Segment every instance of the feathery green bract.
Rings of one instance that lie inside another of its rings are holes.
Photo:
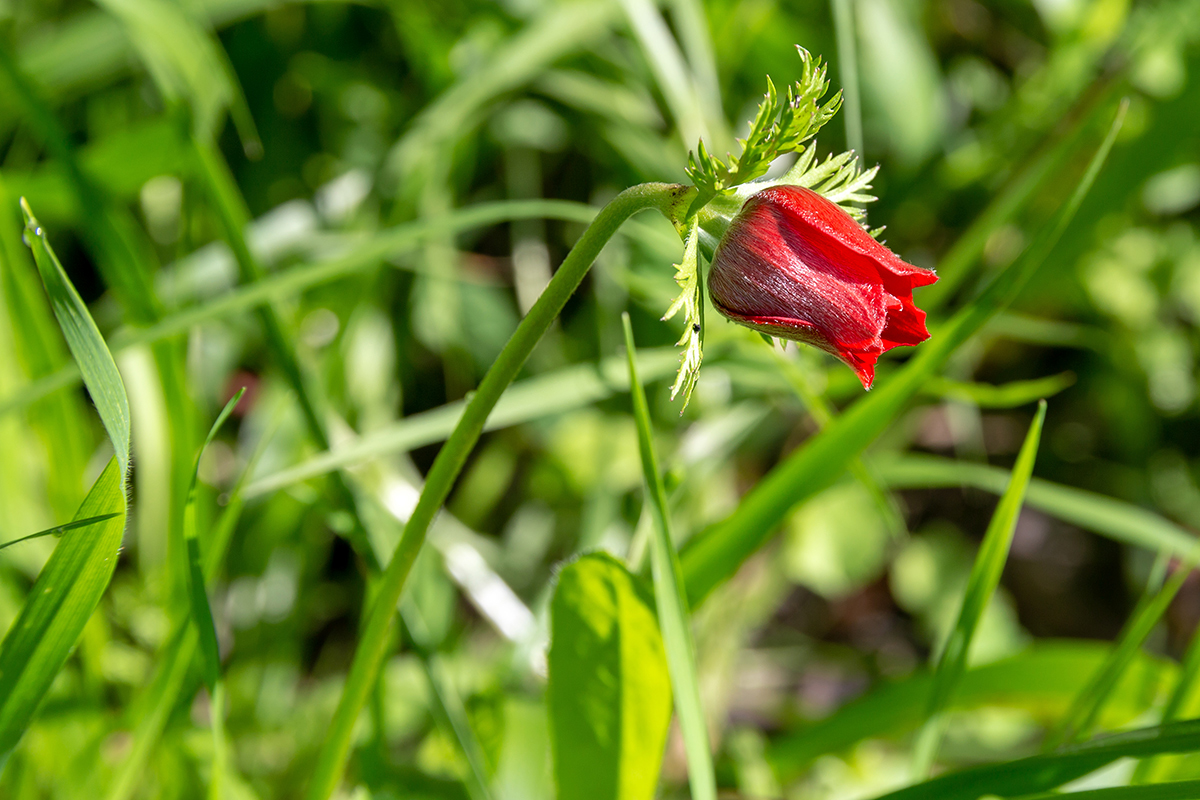
[[[653,433],[644,391],[637,372],[636,352],[629,315],[622,316],[629,367],[630,386],[647,498],[653,510],[654,526],[651,539],[651,559],[656,603],[686,756],[693,800],[716,800],[716,788],[706,720],[700,698],[690,624],[690,613],[678,558],[671,537],[666,495],[653,444]]]
[[[1122,103],[1108,132],[1071,197],[1018,260],[992,282],[976,300],[956,314],[930,341],[924,343],[905,367],[786,458],[749,492],[731,516],[697,536],[682,553],[689,597],[696,603],[729,576],[770,538],[786,514],[800,502],[835,482],[850,462],[878,436],[953,353],[1001,309],[1008,305],[1034,274],[1073,217],[1105,161],[1123,121],[1126,103]]]
[[[956,623],[938,659],[926,713],[926,722],[918,735],[914,752],[914,775],[927,776],[935,761],[945,729],[945,710],[965,671],[972,642],[985,610],[996,590],[1007,559],[1017,521],[1032,474],[1046,411],[1044,399],[1039,406],[1013,469],[1009,483],[991,519],[966,585]]]
[[[27,729],[41,700],[70,654],[105,590],[115,567],[125,525],[126,504],[123,465],[113,457],[93,486],[74,517],[78,520],[99,517],[106,519],[78,529],[60,542],[39,575],[20,614],[0,645],[0,759],[6,757]]]
[[[548,653],[547,705],[552,736],[555,776],[560,800],[649,800],[654,797],[671,715],[671,689],[666,656],[649,589],[612,556],[602,553],[589,553],[569,563],[560,571],[551,604],[551,646]]]
[[[802,62],[802,77],[781,96],[769,78],[767,92],[759,108],[746,139],[742,140],[742,153],[738,156],[728,155],[726,162],[709,154],[702,141],[698,144],[697,151],[689,154],[688,175],[697,187],[712,194],[725,192],[764,175],[772,162],[779,155],[798,151],[836,114],[841,104],[841,91],[821,105],[820,100],[828,90],[825,65],[798,45],[797,49]]]
[[[103,338],[82,301],[67,277],[27,202],[22,197],[21,204],[25,219],[26,235],[61,329],[111,441],[123,477],[128,468],[130,444],[130,416],[128,400],[119,372]]]
[[[703,302],[702,276],[697,248],[699,233],[699,224],[693,219],[688,226],[683,257],[676,268],[675,279],[680,288],[680,294],[662,317],[663,322],[670,319],[681,309],[684,313],[684,331],[675,346],[685,346],[671,396],[673,400],[682,391],[683,397],[680,414],[686,409],[699,376],[699,370],[702,362]]]

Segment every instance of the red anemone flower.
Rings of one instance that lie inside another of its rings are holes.
[[[929,338],[924,313],[913,304],[912,289],[936,282],[935,273],[906,263],[867,233],[848,213],[820,195],[803,187],[781,185],[764,190],[749,198],[724,235],[714,255],[707,283],[715,309],[731,320],[769,335],[808,343],[839,357],[857,373],[865,389],[870,388],[878,355],[897,346],[917,344]]]

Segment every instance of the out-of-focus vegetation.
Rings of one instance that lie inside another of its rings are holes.
[[[954,627],[976,553],[1041,397],[1050,397],[1039,451],[998,591],[981,612],[964,673],[946,701],[937,771],[1025,757],[1094,734],[1196,716],[1200,583],[1175,567],[1200,523],[1200,6],[1193,0],[834,0],[832,5],[771,0],[403,0],[361,3],[240,0],[16,0],[0,8],[0,540],[122,511],[114,464],[130,457],[128,520],[118,562],[96,610],[73,593],[60,608],[81,630],[42,646],[13,627],[0,662],[64,667],[0,677],[1,797],[292,798],[303,793],[330,725],[377,576],[461,407],[597,208],[635,182],[686,180],[687,153],[701,137],[715,153],[733,149],[772,75],[780,86],[796,78],[795,42],[824,57],[849,102],[817,140],[821,155],[857,146],[880,169],[868,218],[899,255],[942,276],[916,296],[933,333],[1017,258],[1069,199],[1123,96],[1129,107],[1110,157],[1070,225],[1015,302],[966,343],[843,478],[790,511],[771,540],[691,609],[697,675],[720,791],[744,797],[870,798],[915,781],[913,747],[943,677],[928,674]],[[731,514],[747,490],[863,392],[850,369],[813,349],[776,350],[707,310],[705,368],[686,414],[668,399],[680,324],[658,321],[672,299],[680,239],[665,220],[645,214],[622,227],[495,413],[412,572],[395,647],[360,719],[342,789],[347,797],[509,798],[686,796],[684,738],[667,724],[668,671],[649,587],[655,513],[645,493],[620,317],[631,314],[673,533],[689,574],[688,540]],[[102,577],[116,557],[113,516],[0,550],[0,630],[58,602],[48,562]],[[1200,777],[1196,733],[1181,732],[1176,756],[1120,761],[1074,786],[1114,786]],[[1046,790],[1140,751],[1120,740],[1034,784],[971,783],[1002,796]],[[551,669],[611,668],[618,680],[546,687],[548,636],[561,627],[575,649],[550,650]],[[590,761],[599,708],[635,729],[619,746]],[[61,316],[86,305],[113,353],[122,381],[104,373],[102,343]],[[23,196],[70,280],[61,283],[36,231],[23,232]],[[247,393],[198,461],[210,424],[241,386]],[[884,391],[911,350],[883,359],[874,392]],[[117,394],[123,380],[133,452],[122,453]],[[199,625],[210,603],[220,660]],[[35,716],[18,724],[22,702],[45,691]],[[932,784],[919,797],[959,797]]]

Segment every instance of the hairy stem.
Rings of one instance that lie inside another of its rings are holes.
[[[426,537],[429,526],[448,495],[496,402],[514,379],[532,351],[584,277],[600,250],[626,219],[639,211],[654,208],[673,218],[692,188],[674,184],[649,183],[631,187],[617,196],[597,215],[518,327],[470,399],[459,422],[439,452],[426,479],[425,486],[382,577],[337,708],[306,795],[309,800],[325,800],[333,793],[340,779],[350,749],[353,728],[388,651],[389,630],[409,572]]]

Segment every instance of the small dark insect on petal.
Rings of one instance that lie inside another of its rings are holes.
[[[692,328],[694,333],[699,333],[701,329],[701,327],[698,323],[694,323]]]

